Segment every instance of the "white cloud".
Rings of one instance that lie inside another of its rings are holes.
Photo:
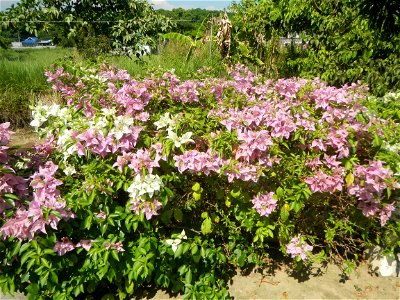
[[[165,9],[170,10],[176,8],[190,9],[197,8],[201,8],[211,10],[221,10],[229,6],[232,2],[232,0],[147,0],[154,5],[155,9]]]

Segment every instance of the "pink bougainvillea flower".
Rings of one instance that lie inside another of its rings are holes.
[[[62,256],[71,251],[75,249],[75,245],[70,241],[68,237],[64,237],[60,240],[62,241],[57,241],[54,247],[54,251],[58,253],[59,256]]]
[[[308,257],[307,253],[311,252],[314,248],[312,246],[307,244],[306,242],[301,240],[301,236],[300,234],[296,237],[292,238],[290,242],[286,247],[286,253],[291,255],[292,258],[300,257],[303,261],[307,259]]]
[[[273,198],[274,193],[270,191],[270,193],[262,195],[257,196],[252,199],[253,207],[260,215],[261,216],[267,216],[271,214],[272,212],[276,210],[277,206],[277,200]]]

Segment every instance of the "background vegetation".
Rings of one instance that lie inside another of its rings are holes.
[[[400,6],[398,1],[386,0],[377,2],[368,0],[354,1],[336,0],[312,1],[290,0],[269,1],[243,0],[233,5],[232,9],[235,39],[246,45],[253,61],[257,58],[260,65],[267,71],[272,68],[276,69],[275,74],[285,74],[288,70],[294,75],[311,78],[316,76],[334,85],[338,86],[360,80],[369,85],[372,93],[376,95],[382,95],[388,91],[398,89],[400,85],[400,18]],[[273,46],[277,36],[286,36],[294,33],[299,33],[303,41],[303,45],[308,51],[293,52],[283,63],[279,63],[279,49]],[[233,53],[239,60],[243,58],[243,52],[239,46]]]

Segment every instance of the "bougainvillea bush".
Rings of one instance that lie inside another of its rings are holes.
[[[67,299],[82,297],[97,299],[103,296],[125,298],[149,286],[154,286],[195,299],[228,299],[227,280],[234,269],[263,265],[271,253],[281,253],[298,266],[332,258],[346,262],[349,269],[366,246],[376,243],[393,252],[398,245],[399,223],[396,214],[399,184],[396,178],[400,168],[398,154],[383,146],[386,134],[396,129],[395,125],[374,115],[362,104],[367,93],[366,88],[355,84],[336,89],[317,80],[311,81],[296,78],[273,81],[256,76],[243,66],[232,68],[228,79],[207,78],[203,69],[191,79],[183,82],[170,71],[135,80],[126,71],[103,65],[67,65],[50,70],[46,75],[64,103],[34,106],[32,125],[45,140],[31,153],[15,157],[7,156],[9,136],[7,124],[2,125],[0,133],[0,161],[2,168],[0,177],[1,249],[0,286],[4,292],[22,291],[34,299],[44,298]]]

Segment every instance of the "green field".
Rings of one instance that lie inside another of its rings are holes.
[[[14,128],[26,126],[30,120],[30,111],[29,106],[35,103],[40,99],[47,99],[50,95],[51,87],[47,82],[44,74],[45,70],[53,64],[71,60],[78,61],[83,59],[75,49],[69,49],[57,48],[55,49],[42,49],[0,50],[0,108],[1,112],[0,117],[0,122],[10,121]],[[160,54],[153,54],[140,59],[123,56],[108,56],[101,59],[128,71],[133,76],[143,76],[153,72],[164,70],[173,70],[180,77],[185,79],[190,77],[195,71],[203,67],[212,67],[214,75],[220,76],[226,71],[219,57],[215,52],[211,57],[210,54],[209,45],[195,49],[189,62],[185,63],[188,47],[179,44],[171,43],[169,45],[160,50]]]

